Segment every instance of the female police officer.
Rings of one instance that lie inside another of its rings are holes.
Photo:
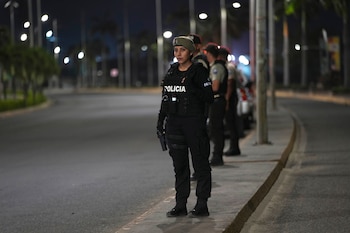
[[[206,117],[205,113],[206,105],[213,102],[213,94],[208,72],[201,63],[192,63],[191,59],[195,48],[194,44],[191,38],[187,36],[180,36],[173,39],[174,55],[178,62],[171,65],[163,81],[162,100],[158,118],[157,127],[158,132],[165,132],[167,142],[169,149],[169,153],[173,161],[175,176],[176,204],[174,208],[167,212],[167,217],[175,217],[187,215],[187,200],[190,194],[190,168],[188,154],[190,149],[193,167],[197,177],[197,185],[196,190],[197,202],[193,210],[189,211],[192,217],[208,216],[209,213],[207,205],[207,201],[211,193],[211,169],[209,163],[210,145],[206,127]]]

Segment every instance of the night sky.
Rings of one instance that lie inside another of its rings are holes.
[[[81,39],[81,29],[82,15],[84,15],[87,26],[93,17],[101,19],[107,17],[115,19],[120,29],[119,33],[122,35],[123,31],[124,0],[103,0],[97,1],[75,0],[41,0],[42,10],[42,14],[47,13],[52,19],[56,17],[58,24],[58,32],[60,44],[63,50],[68,49],[69,46],[79,44]],[[132,1],[128,0],[130,31],[130,35],[135,34],[145,30],[156,32],[156,23],[155,0],[136,0]],[[16,33],[19,38],[20,33],[23,23],[28,19],[27,0],[15,0],[19,3],[20,7],[15,10],[15,15]],[[162,0],[162,17],[165,18],[171,12],[185,7],[188,8],[188,0],[166,1]],[[213,8],[217,8],[217,12],[219,12],[219,3],[211,0],[195,0],[195,7],[197,12],[207,11],[212,11]],[[5,9],[1,6],[0,10],[0,24],[10,25],[9,9]],[[36,23],[36,0],[32,0],[33,4],[34,20]],[[43,27],[43,31],[51,28],[48,21]],[[3,7],[8,0],[0,0],[1,5]],[[163,24],[164,29],[168,26]]]
[[[51,19],[56,18],[58,23],[58,29],[59,43],[64,53],[71,46],[80,44],[81,38],[81,29],[82,15],[85,15],[85,22],[89,23],[94,16],[102,20],[105,17],[114,18],[120,29],[118,34],[123,35],[123,24],[124,0],[102,0],[98,1],[88,0],[41,0],[42,8],[42,14],[47,13]],[[142,31],[146,30],[156,33],[156,23],[155,0],[128,0],[130,30],[130,34],[134,35]],[[15,12],[16,33],[17,38],[23,32],[22,25],[28,19],[27,0],[16,0],[20,6]],[[334,34],[341,30],[341,20],[333,14],[331,16],[327,15],[316,18],[309,22],[312,25],[319,24],[321,18],[327,30]],[[188,0],[178,0],[174,1],[162,0],[162,15],[164,20],[169,13],[182,8],[188,8]],[[219,0],[195,0],[195,5],[196,13],[203,12],[214,12],[219,14]],[[245,33],[240,40],[232,41],[233,52],[237,54],[243,53],[247,54],[249,41],[248,33]],[[0,0],[0,25],[10,25],[9,9],[3,7],[8,0]],[[34,9],[33,16],[36,22],[36,0],[32,0]],[[43,31],[50,29],[49,21],[43,27]],[[170,29],[170,25],[163,23],[163,30]],[[298,30],[298,25],[297,23],[294,30]],[[228,4],[234,0],[226,0]],[[239,0],[242,2],[248,2],[248,0]]]

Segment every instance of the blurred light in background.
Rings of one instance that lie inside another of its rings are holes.
[[[65,63],[63,64],[68,64],[70,62],[70,58],[69,57],[65,57],[63,61]]]
[[[78,59],[83,59],[85,55],[83,51],[82,51],[78,53]]]
[[[208,15],[205,13],[200,13],[198,17],[200,18],[198,19],[204,20],[208,18]]]
[[[163,37],[167,39],[171,38],[172,36],[172,32],[170,31],[166,31],[163,33]]]
[[[23,28],[29,28],[30,26],[30,22],[28,21],[26,22],[25,22],[23,26],[25,27]]]
[[[47,14],[44,14],[43,16],[42,14],[41,21],[44,22],[48,21],[49,17]]]
[[[239,58],[239,62],[243,64],[244,65],[249,65],[249,60],[246,56],[242,55],[240,55]]]
[[[54,53],[57,54],[59,54],[61,50],[62,49],[58,46],[57,45],[54,49]]]
[[[26,41],[28,39],[28,35],[25,33],[23,33],[20,37],[21,42],[22,41]]]
[[[142,51],[144,52],[148,50],[148,46],[147,45],[143,45],[141,48],[141,52]]]
[[[232,7],[236,9],[241,7],[241,4],[237,2],[234,2],[232,5]]]

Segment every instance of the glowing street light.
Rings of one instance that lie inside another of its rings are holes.
[[[52,30],[48,30],[46,33],[46,38],[51,38],[53,35],[53,31]]]
[[[148,46],[147,45],[143,45],[142,47],[141,45],[141,51],[146,52],[148,50]]]
[[[45,14],[41,16],[41,22],[45,22],[48,21],[49,17],[47,14]]]
[[[62,49],[58,46],[57,45],[54,49],[54,53],[57,54],[59,54],[61,50]]]
[[[20,40],[23,42],[27,40],[28,39],[28,35],[25,33],[24,33],[20,36]]]
[[[166,31],[163,33],[163,37],[167,39],[171,38],[172,36],[172,32],[170,31]]]
[[[238,2],[234,2],[232,5],[233,8],[237,9],[241,7],[241,4]]]
[[[80,59],[80,60],[84,58],[85,55],[83,51],[82,51],[78,53],[78,59]]]
[[[24,28],[28,29],[31,25],[32,24],[28,21],[26,21],[23,25]]]
[[[70,58],[69,57],[65,57],[63,60],[64,65],[65,64],[68,64],[70,62]]]
[[[205,20],[209,17],[208,16],[207,14],[203,12],[204,13],[200,13],[198,17],[200,18],[198,19]]]

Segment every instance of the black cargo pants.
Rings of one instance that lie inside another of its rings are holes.
[[[213,152],[212,161],[216,161],[215,162],[224,160],[223,159],[223,151],[225,143],[224,132],[224,119],[225,115],[226,101],[224,97],[218,97],[220,98],[215,98],[213,103],[211,104],[209,112],[209,131],[210,139],[212,140],[213,144]]]
[[[190,175],[189,150],[190,150],[193,166],[197,179],[196,195],[198,199],[207,200],[211,194],[211,187],[212,183],[211,176],[211,168],[209,164],[210,147],[210,143],[206,128],[206,118],[203,116],[169,116],[167,120],[166,129],[166,134],[170,157],[172,157],[175,176],[176,204],[181,206],[186,205],[190,192]]]

